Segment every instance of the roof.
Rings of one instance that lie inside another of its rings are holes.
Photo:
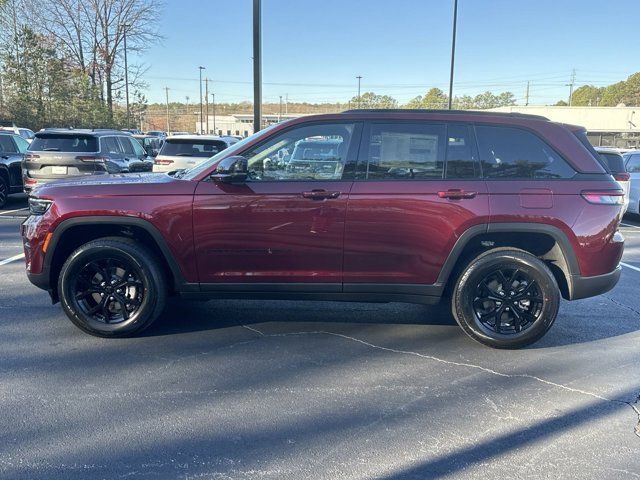
[[[44,128],[37,132],[36,131],[36,135],[55,133],[56,134],[83,135],[102,136],[111,135],[115,135],[130,136],[131,134],[127,132],[122,131],[113,129],[85,129],[63,128]]]
[[[224,138],[219,136],[207,135],[173,135],[166,138],[166,141],[173,140],[180,140],[203,141],[211,141],[213,140],[222,141],[228,144],[229,138]]]
[[[549,118],[539,115],[526,114],[515,112],[497,112],[493,111],[463,110],[426,109],[352,109],[341,112],[344,114],[359,114],[382,113],[422,114],[462,115],[471,115],[499,117],[512,117],[549,121]]]

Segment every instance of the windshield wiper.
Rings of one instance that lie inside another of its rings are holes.
[[[50,148],[45,148],[44,151],[58,151],[61,149],[53,147],[48,147]]]
[[[192,154],[188,153],[179,153],[175,154],[175,156],[192,156]]]

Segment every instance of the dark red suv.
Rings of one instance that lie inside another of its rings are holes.
[[[584,129],[533,116],[484,112],[368,110],[305,117],[274,125],[240,142],[191,170],[159,174],[118,175],[48,184],[36,190],[30,200],[31,214],[22,227],[28,277],[34,284],[48,291],[55,303],[59,300],[70,319],[87,333],[108,337],[131,335],[149,326],[162,311],[167,294],[188,298],[249,298],[434,303],[450,297],[454,317],[467,334],[488,346],[517,348],[539,340],[555,321],[561,296],[570,300],[605,293],[618,282],[624,240],[618,229],[624,197],[620,188],[587,141]]]

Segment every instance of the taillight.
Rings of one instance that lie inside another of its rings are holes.
[[[85,162],[104,163],[108,160],[104,157],[94,156],[96,155],[92,156],[76,156],[75,159],[78,160]]]
[[[617,181],[622,182],[626,182],[630,181],[630,174],[626,172],[620,172],[622,173],[617,173],[613,175],[614,179]]]
[[[36,179],[29,178],[25,178],[24,180],[24,184],[30,186],[38,184]]]
[[[157,159],[153,161],[155,165],[169,165],[175,162],[173,160],[163,159]]]
[[[30,154],[28,153],[24,155],[24,159],[27,160],[35,160],[40,158],[40,156],[36,154]]]
[[[581,192],[581,196],[588,202],[592,204],[609,205],[620,205],[624,204],[624,192],[617,190],[605,190],[603,191],[585,191]]]

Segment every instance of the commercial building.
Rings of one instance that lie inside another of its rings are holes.
[[[598,146],[613,146],[621,148],[637,148],[640,144],[640,107],[579,107],[557,106],[510,106],[491,109],[495,111],[523,113],[541,115],[553,121],[584,126],[587,130],[589,138],[592,144]]]
[[[208,124],[206,118],[201,124],[198,120],[195,125],[195,131],[207,132],[211,134],[226,135],[237,135],[245,137],[254,133],[253,122],[253,114],[234,114],[230,115],[209,115]],[[306,115],[309,114],[262,114],[262,129],[274,123]]]

